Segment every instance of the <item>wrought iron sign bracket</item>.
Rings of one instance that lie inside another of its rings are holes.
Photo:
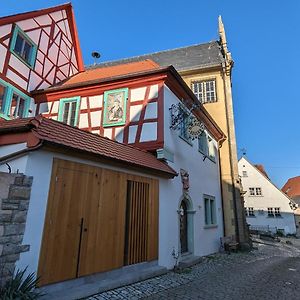
[[[200,106],[194,103],[190,110],[187,107],[180,103],[177,104],[172,104],[170,108],[169,108],[171,119],[170,129],[175,130],[180,130],[183,122],[185,122],[186,129],[190,139],[194,140],[200,136],[204,130],[204,124],[200,121],[192,114],[192,110]]]

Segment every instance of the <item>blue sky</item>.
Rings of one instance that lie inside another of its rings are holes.
[[[245,147],[249,161],[263,164],[274,183],[281,187],[289,177],[300,175],[300,132],[299,128],[300,102],[299,96],[300,78],[299,72],[300,68],[299,53],[300,43],[299,32],[300,0],[291,0],[283,2],[279,0],[265,1],[253,0],[249,1],[231,0],[159,0],[133,0],[121,1],[73,0],[73,4],[85,64],[92,64],[91,51],[101,52],[101,61],[111,60],[210,41],[218,38],[217,29],[217,16],[222,15],[226,30],[229,49],[232,53],[235,63],[233,74],[233,96],[238,150]],[[64,3],[64,0],[11,0],[1,2],[0,16],[38,9]]]

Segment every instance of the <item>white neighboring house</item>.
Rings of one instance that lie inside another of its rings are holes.
[[[264,227],[268,226],[271,231],[280,231],[286,234],[295,234],[296,230],[294,212],[290,205],[291,205],[291,200],[279,189],[272,183],[263,170],[260,170],[253,165],[243,156],[238,163],[239,174],[242,181],[243,190],[246,192],[244,196],[245,204],[244,203],[247,223],[252,227],[260,226]]]

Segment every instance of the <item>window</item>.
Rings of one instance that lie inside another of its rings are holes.
[[[191,144],[191,139],[188,133],[188,131],[189,117],[188,113],[182,110],[183,115],[183,119],[181,123],[180,124],[180,137],[184,139],[184,140],[190,144]]]
[[[6,87],[0,83],[0,113],[4,114],[5,112],[5,106]]]
[[[213,161],[215,162],[216,158],[216,151],[213,139],[209,136],[203,131],[198,140],[198,144],[199,150],[202,154],[209,158]]]
[[[208,136],[208,155],[211,160],[215,161],[215,157],[216,153],[215,152],[215,148],[212,138]]]
[[[257,186],[256,190],[256,194],[257,196],[261,196],[262,194],[261,188],[258,188]]]
[[[281,217],[280,208],[279,207],[275,207],[274,209],[275,217]]]
[[[22,118],[24,115],[26,104],[26,100],[21,96],[16,93],[13,93],[13,94],[9,110],[9,112],[8,116],[12,118]]]
[[[203,131],[200,136],[198,142],[199,140],[199,151],[205,155],[209,154],[208,153],[208,149],[207,136],[205,132]]]
[[[268,208],[268,217],[272,217],[273,219],[274,215],[274,211],[273,208]]]
[[[204,196],[205,217],[205,224],[206,226],[215,225],[217,224],[216,215],[216,209],[215,198],[212,196]]]
[[[216,81],[214,80],[209,80],[207,81],[195,81],[191,83],[192,90],[201,103],[210,103],[215,102],[217,101],[216,96]]]
[[[242,175],[243,177],[247,177],[247,171],[242,171]]]
[[[37,47],[33,41],[16,25],[15,26],[11,42],[10,51],[14,54],[30,67],[33,68],[35,62],[37,50]]]
[[[245,213],[246,217],[255,217],[254,208],[252,207],[247,207],[249,208],[245,207]]]
[[[0,80],[0,116],[5,119],[19,118],[23,118],[28,116],[29,105],[30,103],[30,98],[26,95],[21,92],[11,85],[7,83],[2,80]]]
[[[259,187],[250,187],[249,190],[250,196],[262,196],[262,189]]]
[[[251,187],[250,186],[249,191],[250,195],[253,196],[255,195],[255,189]]]
[[[255,216],[254,212],[254,208],[253,207],[249,207],[248,210],[248,214],[250,217],[254,217]]]
[[[80,97],[75,97],[73,98],[69,98],[61,99],[60,102],[59,107],[58,120],[69,125],[73,126],[77,126],[78,122],[78,115],[80,103]]]

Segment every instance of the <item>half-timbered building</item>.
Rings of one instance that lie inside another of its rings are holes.
[[[30,92],[36,89],[46,88],[63,80],[83,70],[83,65],[72,8],[70,4],[63,5],[37,11],[0,18],[0,118],[8,119],[13,118],[35,116],[35,103],[31,97]]]
[[[30,245],[30,251],[21,254],[17,267],[22,268],[28,266],[28,270],[37,273],[41,278],[41,285],[48,285],[97,273],[143,264],[170,269],[185,261],[195,261],[201,256],[217,252],[220,246],[220,239],[224,234],[220,174],[219,149],[226,138],[223,132],[178,73],[173,66],[162,67],[150,59],[113,66],[83,70],[71,9],[68,5],[49,10],[44,10],[45,20],[54,20],[53,10],[62,16],[63,23],[69,25],[72,50],[67,50],[68,60],[62,65],[57,59],[54,74],[59,74],[64,70],[64,78],[60,75],[50,80],[46,77],[35,82],[34,86],[26,86],[21,92],[29,96],[31,109],[22,115],[13,115],[7,107],[12,110],[12,104],[5,104],[2,113],[4,119],[17,119],[0,122],[0,172],[25,173],[33,178],[31,196],[23,243]],[[52,32],[57,25],[50,25],[51,48],[57,35]],[[17,55],[10,53],[21,61],[29,69],[29,77],[36,73]],[[3,75],[6,82],[5,89],[13,84],[8,77]],[[5,95],[1,103],[12,103]],[[19,24],[26,36],[30,32]],[[61,31],[61,45],[65,37]],[[25,14],[35,19],[36,15]],[[17,118],[33,116],[28,119]]]

